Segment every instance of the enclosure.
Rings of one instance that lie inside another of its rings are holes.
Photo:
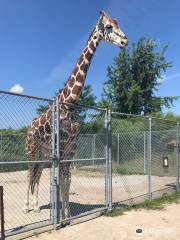
[[[64,123],[58,118],[61,107],[65,103],[59,103],[56,98],[52,100],[41,98],[16,94],[0,91],[0,184],[4,189],[5,236],[8,236],[50,225],[55,227],[60,225],[64,222],[70,221],[75,218],[78,219],[89,214],[110,210],[115,207],[122,207],[144,201],[146,199],[151,199],[159,196],[179,189],[179,123],[167,120],[121,113],[115,112],[105,109],[74,105],[70,107],[74,117],[69,117],[68,121],[72,123],[75,121],[79,123],[79,131],[75,140],[76,144],[75,152],[71,159],[61,159],[61,163],[70,163],[71,178],[69,197],[70,217],[62,217],[62,211],[63,201],[60,195],[62,186],[59,176],[59,168],[60,164],[59,147],[63,138],[60,130]],[[27,130],[32,120],[42,114],[46,109],[51,109],[51,138],[46,149],[47,153],[31,162],[27,157],[26,146]],[[27,181],[27,176],[29,165],[35,163],[43,166],[43,171],[40,179],[39,198],[40,212],[38,213],[31,210],[26,215],[23,211],[24,202],[26,197]]]

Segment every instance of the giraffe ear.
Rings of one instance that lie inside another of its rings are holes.
[[[100,11],[100,15],[105,16],[106,14],[104,11]]]

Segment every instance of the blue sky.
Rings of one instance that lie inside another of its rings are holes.
[[[99,17],[99,11],[103,10],[107,11],[109,15],[117,19],[120,23],[121,27],[128,37],[130,44],[138,40],[142,35],[146,34],[158,40],[160,46],[170,44],[166,54],[167,60],[172,61],[173,67],[164,74],[164,81],[156,94],[162,96],[180,96],[180,29],[179,25],[180,21],[180,1],[176,0],[112,0],[100,1],[94,0],[88,1],[82,0],[72,1],[68,0],[64,1],[56,0],[0,0],[0,89],[8,90],[15,85],[19,84],[26,94],[48,97],[52,97],[57,90],[62,87],[72,69],[84,46],[89,34],[95,25]],[[98,48],[87,76],[86,83],[91,84],[95,95],[100,98],[102,91],[103,83],[106,79],[106,72],[107,66],[112,64],[114,58],[120,51],[117,47],[104,42],[102,42]],[[171,111],[180,114],[180,101],[177,101]]]

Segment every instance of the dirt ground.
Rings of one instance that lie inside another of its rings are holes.
[[[167,205],[164,210],[157,211],[151,210],[146,210],[134,211],[128,212],[121,216],[115,217],[107,217],[103,216],[92,220],[87,222],[64,228],[59,230],[41,234],[27,239],[28,240],[36,240],[34,239],[43,240],[82,240],[137,240],[141,239],[146,240],[161,240],[159,239],[168,240],[180,240],[180,230],[179,226],[180,220],[180,204],[173,204],[171,205]],[[142,233],[135,233],[138,228],[142,229]]]
[[[22,228],[26,225],[43,221],[50,220],[50,174],[48,169],[44,169],[40,182],[39,201],[41,209],[41,213],[35,213],[32,211],[27,214],[23,214],[23,206],[26,195],[27,181],[27,171],[23,171],[7,173],[0,173],[0,182],[4,187],[4,200],[5,222],[5,229],[7,230],[14,231],[20,227]],[[70,198],[71,216],[75,216],[84,212],[94,209],[103,207],[105,202],[105,179],[103,175],[84,172],[73,172],[71,181]],[[113,203],[126,201],[128,199],[132,199],[144,194],[147,194],[147,175],[113,175],[112,183],[113,187],[113,191],[112,195],[113,199]],[[166,188],[176,181],[176,178],[172,177],[164,177],[152,176],[152,192],[161,189]],[[103,222],[108,224],[109,219],[101,218]],[[93,220],[98,223],[101,220]]]

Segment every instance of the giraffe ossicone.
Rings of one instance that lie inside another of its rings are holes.
[[[128,40],[126,36],[120,28],[117,21],[111,18],[103,11],[102,11],[94,29],[90,35],[85,48],[79,58],[74,68],[63,89],[57,93],[57,98],[59,102],[60,109],[59,114],[60,122],[61,140],[59,148],[60,149],[60,172],[61,190],[62,214],[62,218],[66,218],[70,216],[69,199],[70,181],[71,177],[70,168],[70,162],[61,162],[63,160],[72,160],[76,147],[76,141],[79,131],[79,123],[75,118],[71,107],[61,103],[73,104],[78,103],[81,92],[82,92],[86,76],[91,62],[97,47],[102,40],[104,40],[110,43],[117,45],[121,48],[127,44]],[[28,129],[26,142],[27,160],[33,162],[29,164],[28,177],[28,183],[25,204],[24,211],[26,214],[29,210],[29,203],[30,191],[33,196],[33,209],[37,212],[40,210],[38,204],[38,197],[39,183],[43,168],[43,164],[35,163],[33,161],[44,159],[45,154],[48,156],[50,140],[51,140],[51,123],[52,111],[50,105],[49,108],[38,117],[32,121]]]

